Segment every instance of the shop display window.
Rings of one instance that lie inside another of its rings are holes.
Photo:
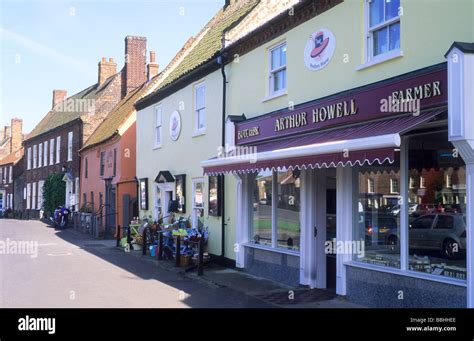
[[[398,186],[400,179],[400,174],[399,157],[397,157],[395,163],[391,164],[387,162],[382,165],[376,164],[360,167],[358,171],[357,220],[354,229],[354,234],[355,240],[364,244],[362,249],[365,252],[354,255],[354,259],[362,262],[396,268],[400,268],[400,249],[398,244],[400,228],[400,198]]]
[[[253,215],[250,242],[260,245],[297,251],[300,249],[300,236],[301,232],[300,217],[300,172],[296,170],[275,172],[267,171],[258,173],[255,179],[253,189]]]
[[[409,177],[413,178],[413,187],[408,190],[409,214],[409,269],[415,271],[465,280],[466,275],[466,171],[464,162],[447,138],[447,132],[441,132],[410,137],[408,149],[408,169]]]

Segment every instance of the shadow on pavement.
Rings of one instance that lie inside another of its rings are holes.
[[[185,295],[181,301],[190,307],[199,308],[274,308],[275,306],[243,293],[229,288],[217,286],[185,277],[181,270],[177,268],[173,269],[171,264],[169,271],[161,267],[150,255],[142,256],[141,253],[132,255],[126,253],[121,249],[115,247],[115,240],[94,239],[90,236],[70,228],[63,230],[56,230],[55,235],[67,242],[77,246],[83,250],[112,264],[144,280],[155,280],[174,288],[178,291],[182,291]],[[45,228],[50,228],[46,224]]]

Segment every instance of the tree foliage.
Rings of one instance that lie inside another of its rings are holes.
[[[43,189],[44,208],[46,212],[53,212],[60,205],[65,205],[66,184],[63,180],[63,173],[54,173],[49,175],[45,182]]]

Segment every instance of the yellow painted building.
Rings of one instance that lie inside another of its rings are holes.
[[[229,46],[226,51],[231,60],[225,68],[228,81],[226,138],[230,148],[227,156],[201,161],[206,175],[226,174],[226,211],[229,215],[229,228],[234,254],[225,255],[236,260],[236,265],[251,273],[290,284],[335,290],[338,294],[370,306],[396,307],[465,306],[474,306],[472,267],[467,270],[466,259],[473,261],[472,240],[466,239],[466,229],[472,228],[472,206],[469,195],[473,185],[464,174],[473,168],[469,147],[460,142],[470,137],[466,124],[473,123],[470,104],[459,106],[472,87],[471,51],[474,38],[474,3],[468,0],[448,1],[402,0],[361,0],[300,2]],[[364,256],[341,252],[330,253],[325,247],[332,238],[343,245],[365,248]],[[387,109],[381,103],[392,104],[401,99],[398,103],[418,105],[416,111]],[[434,232],[427,237],[416,237],[425,215],[432,217],[426,222]],[[422,300],[425,290],[449,293],[450,300],[443,295],[432,301]],[[402,290],[417,298],[410,302],[391,297],[390,293]],[[243,148],[256,148],[249,159],[234,156]],[[418,204],[407,201],[408,192],[417,192]],[[448,153],[463,145],[461,159]],[[384,285],[383,294],[370,295],[376,289],[371,285]],[[238,23],[226,36],[245,30]],[[420,174],[412,180],[407,174]],[[464,251],[453,254],[453,247]],[[453,58],[444,57],[449,50]],[[435,237],[437,228],[444,230]],[[453,203],[447,204],[448,195]]]

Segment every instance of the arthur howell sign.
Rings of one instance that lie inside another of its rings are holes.
[[[342,125],[361,122],[407,112],[418,112],[422,109],[443,105],[447,103],[447,76],[446,67],[434,69],[421,74],[404,76],[392,81],[385,81],[345,92],[322,99],[295,106],[292,110],[288,109],[282,110],[241,122],[236,125],[236,144],[247,144],[270,139]]]

